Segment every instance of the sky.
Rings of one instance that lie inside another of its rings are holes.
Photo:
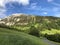
[[[30,14],[42,16],[51,16],[60,17],[60,0],[0,0],[0,18],[3,18],[9,16],[13,14],[19,13]]]

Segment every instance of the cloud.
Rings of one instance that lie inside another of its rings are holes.
[[[26,9],[33,10],[40,10],[41,8],[41,6],[37,5],[36,1],[35,3],[31,3],[29,7]]]
[[[5,8],[1,8],[0,6],[0,18],[2,18],[6,17],[5,12],[6,12]]]
[[[18,3],[21,3],[23,5],[29,5],[29,0],[20,0],[20,2]],[[19,0],[18,0],[18,1],[19,1]]]
[[[52,2],[53,5],[60,7],[60,4],[58,3]]]
[[[60,7],[56,7],[52,8],[52,10],[53,14],[54,12],[53,16],[58,17],[60,17]]]
[[[49,12],[41,12],[41,15],[46,16],[48,13]]]
[[[50,8],[42,8],[42,13],[40,14],[44,15],[48,15],[46,14],[53,16],[60,17],[60,7],[54,7]]]
[[[0,6],[5,6],[6,3],[11,2],[18,2],[20,4],[24,5],[28,5],[29,4],[29,0],[0,0]]]
[[[33,9],[35,9],[37,7],[37,3],[32,3],[30,7]]]
[[[55,0],[46,0],[49,2],[53,2]]]
[[[0,7],[3,6],[4,7],[5,6],[4,1],[5,0],[0,0]]]
[[[42,8],[42,11],[49,12],[55,12],[55,13],[60,11],[60,7],[54,7],[50,8],[46,7],[48,8]]]
[[[54,16],[56,17],[60,17],[60,14],[55,14]]]
[[[52,5],[59,6],[60,8],[60,3],[56,2],[54,1],[56,0],[47,0],[47,2],[51,2]]]
[[[4,18],[8,16],[3,13],[0,13],[0,18]]]
[[[34,10],[33,9],[35,10],[37,7],[37,3],[31,3],[30,8],[30,9]]]
[[[6,17],[8,15],[5,14],[7,10],[6,9],[5,5],[8,3],[14,2],[18,2],[20,4],[24,6],[29,5],[29,0],[0,0],[0,18]],[[14,6],[10,4],[12,8]]]
[[[60,10],[59,12],[60,8],[59,10],[54,12],[54,16],[56,17],[60,17]]]
[[[49,13],[45,12],[43,12],[44,15],[45,13],[45,15]]]

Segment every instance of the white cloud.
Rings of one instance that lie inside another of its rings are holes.
[[[55,12],[53,16],[58,17],[60,17],[60,12]]]
[[[49,2],[53,2],[53,0],[46,0]]]
[[[8,16],[3,13],[0,13],[0,18],[4,18]]]
[[[45,13],[45,15],[49,13],[45,12],[43,12],[44,15]]]
[[[60,7],[54,7],[50,8],[42,8],[42,11],[49,12],[55,12],[55,13],[60,11]]]
[[[29,0],[0,0],[0,18],[5,17],[6,17],[5,11],[6,13],[6,8],[5,7],[6,3],[8,3],[11,2],[9,3],[14,2],[18,2],[18,3],[23,5],[24,6],[29,5]],[[10,4],[12,8],[14,6]]]
[[[52,4],[56,6],[60,7],[60,4],[58,3],[53,2]]]
[[[28,5],[29,4],[29,0],[0,0],[0,6],[5,6],[6,3],[11,2],[18,2],[20,4],[24,5]]]
[[[37,3],[32,3],[30,6],[31,9],[36,9],[37,7]]]
[[[57,14],[53,16],[60,17],[60,14]]]
[[[19,4],[20,3],[23,5],[28,5],[29,4],[29,0],[20,0]]]
[[[55,7],[52,9],[54,13],[55,18],[56,17],[60,17],[60,8],[59,7]]]
[[[0,8],[0,18],[6,17],[5,12],[7,11],[3,8]]]
[[[5,0],[0,0],[0,7],[3,6],[5,6],[4,1]]]
[[[41,6],[38,6],[37,3],[31,3],[29,7],[26,9],[35,10],[40,10],[41,8]]]

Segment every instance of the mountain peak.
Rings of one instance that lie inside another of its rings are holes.
[[[55,23],[56,20],[57,22],[59,18],[60,21],[60,18],[53,17],[47,16],[43,17],[45,16],[37,16],[31,15],[20,13],[15,13],[17,14],[12,14],[12,15],[7,17],[7,18],[1,20],[4,21],[6,25],[26,25],[32,23],[39,23],[44,22],[48,23],[52,22],[52,19]]]
[[[28,14],[20,13],[16,13],[11,15],[15,16],[26,15]]]
[[[1,19],[0,18],[0,20],[1,20]]]

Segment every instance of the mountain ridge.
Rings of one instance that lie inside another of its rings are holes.
[[[49,27],[54,28],[56,28],[57,25],[57,28],[60,27],[60,18],[51,16],[37,16],[25,14],[13,14],[13,15],[3,19],[0,21],[0,24],[3,24],[8,26],[19,25],[19,26],[22,25],[29,25],[39,23],[37,24],[42,25],[41,28],[43,27],[46,28],[44,27],[48,28],[47,27],[51,28]]]

